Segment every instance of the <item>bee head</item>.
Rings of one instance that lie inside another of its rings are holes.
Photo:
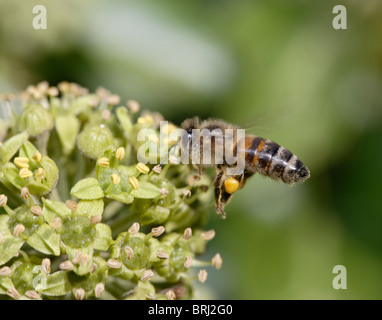
[[[192,130],[200,127],[200,120],[198,117],[194,117],[186,120],[181,124],[181,128],[185,130],[190,138],[191,135],[192,137]]]

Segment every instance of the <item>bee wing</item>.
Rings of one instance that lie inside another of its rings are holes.
[[[243,123],[239,123],[241,124],[240,128],[245,129],[247,134],[261,134],[266,135],[270,133],[273,129],[279,126],[287,121],[291,114],[290,110],[285,107],[280,107],[277,112],[270,110],[259,112],[258,117],[255,113],[255,117],[251,121]]]

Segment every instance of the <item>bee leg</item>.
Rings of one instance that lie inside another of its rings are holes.
[[[229,202],[232,196],[232,194],[227,193],[225,190],[224,186],[224,182],[226,179],[225,171],[218,167],[217,169],[217,173],[216,178],[214,183],[215,187],[215,199],[216,209],[217,213],[222,215],[222,218],[226,218],[226,215],[224,209],[225,205]]]
[[[223,218],[227,217],[223,208],[228,204],[231,199],[234,192],[238,189],[243,188],[245,184],[247,179],[252,176],[256,172],[246,171],[242,174],[238,176],[233,177],[231,176],[227,176],[225,172],[223,167],[217,167],[216,172],[217,170],[216,178],[214,183],[215,187],[215,200],[217,213],[222,215]],[[239,186],[231,190],[226,190],[225,183],[228,179],[232,179],[239,182]]]
[[[197,171],[197,175],[202,176],[203,172],[203,169],[201,165],[196,164],[192,164],[193,169],[196,171]]]
[[[243,174],[238,178],[238,180],[240,183],[240,189],[243,188],[248,178],[249,178],[256,173],[252,171],[245,170]]]

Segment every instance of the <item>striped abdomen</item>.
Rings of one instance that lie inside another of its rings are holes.
[[[244,140],[239,142],[239,152],[244,152],[245,156],[246,170],[252,172],[256,172],[291,185],[297,182],[306,180],[310,175],[310,173],[306,166],[301,162],[297,156],[287,149],[270,140],[251,135],[247,135]]]

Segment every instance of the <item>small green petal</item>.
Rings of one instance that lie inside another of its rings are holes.
[[[93,178],[88,178],[81,180],[75,184],[75,185],[71,190],[70,194],[75,197],[79,199],[91,200],[103,198],[104,194],[102,189],[97,179]]]
[[[122,267],[118,269],[112,269],[110,268],[108,272],[110,275],[118,277],[124,280],[129,280],[133,278],[134,278],[135,274],[134,271],[131,270],[127,268],[122,264]]]
[[[160,194],[160,189],[156,186],[148,182],[140,181],[139,184],[139,188],[132,191],[131,194],[134,198],[143,199],[153,199],[159,196]]]
[[[22,246],[24,242],[24,240],[20,238],[16,238],[12,236],[4,236],[4,237],[0,245],[0,265],[4,264],[14,257]]]
[[[96,236],[95,239],[93,243],[94,249],[106,251],[113,241],[112,236],[111,228],[107,225],[102,223],[99,223],[95,225],[96,232]]]
[[[41,274],[33,280],[38,283],[35,286],[35,290],[40,293],[49,296],[59,296],[64,295],[71,291],[71,286],[69,281],[67,272],[63,271],[59,271],[52,274]]]
[[[50,223],[51,222],[57,217],[64,218],[66,218],[72,215],[72,213],[70,209],[63,203],[59,201],[50,200],[43,198],[42,197],[42,201],[44,205],[43,210],[43,215],[46,221]]]
[[[117,107],[116,114],[118,119],[124,132],[125,137],[129,137],[131,135],[132,125],[131,118],[129,117],[127,108],[123,107],[119,107],[118,109]]]
[[[7,180],[9,182],[15,187],[18,189],[22,189],[25,185],[27,181],[19,176],[19,171],[16,166],[12,163],[8,162],[2,167],[2,171],[4,175],[4,176]]]
[[[36,250],[46,254],[50,254],[58,256],[60,253],[60,238],[58,234],[49,226],[47,224],[43,224],[28,238],[27,243]]]
[[[73,261],[79,251],[84,257],[86,255],[88,258],[86,265],[82,259],[74,264],[74,267],[72,271],[79,275],[84,275],[88,274],[92,266],[93,262],[93,256],[94,250],[92,245],[88,246],[80,247],[74,248],[76,247],[68,246],[69,245],[65,246],[65,250],[69,260]]]
[[[75,99],[71,104],[69,110],[71,114],[77,115],[81,113],[90,114],[92,109],[91,105],[91,101],[98,97],[94,94],[86,94]]]
[[[6,294],[8,290],[9,289],[14,287],[13,283],[10,277],[0,277],[0,294]]]
[[[26,157],[30,160],[29,161],[30,168],[32,163],[34,167],[36,164],[33,158],[33,154],[34,156],[38,151],[38,150],[31,142],[27,141],[26,140],[20,149],[19,154],[20,157]],[[32,169],[34,169],[33,167]]]
[[[165,207],[156,205],[153,205],[149,208],[141,215],[140,220],[141,225],[154,224],[160,224],[167,220],[170,214],[170,209],[169,209]]]
[[[131,204],[134,200],[134,197],[130,194],[126,192],[122,192],[118,194],[107,194],[106,197],[107,198],[119,201],[120,202],[127,204]]]
[[[59,171],[57,166],[54,161],[47,156],[44,155],[41,160],[39,166],[43,168],[45,173],[44,176],[46,177],[42,180],[42,184],[47,188],[43,188],[37,183],[33,183],[35,184],[30,183],[30,188],[28,183],[28,186],[30,193],[37,196],[42,196],[47,194],[48,193],[55,187],[58,180],[59,175]],[[48,191],[45,190],[47,189]]]
[[[99,199],[95,200],[80,200],[77,207],[76,214],[80,216],[88,217],[89,218],[96,215],[102,215],[104,208],[104,203],[102,199]]]
[[[125,300],[146,300],[147,295],[155,295],[156,291],[154,286],[148,281],[138,281],[138,284],[134,289],[133,293],[126,298]]]
[[[72,150],[73,150],[75,146],[76,140],[80,127],[80,123],[78,119],[74,115],[68,114],[67,115],[57,116],[56,118],[55,127],[63,147],[64,154],[70,154]]]
[[[28,139],[29,135],[27,132],[23,132],[14,136],[6,141],[0,149],[0,157],[2,164],[4,164],[10,160],[16,153],[22,145]]]
[[[28,189],[30,194],[40,196],[48,194],[51,190],[48,186],[43,183],[35,181],[36,180],[29,180],[27,184]]]

